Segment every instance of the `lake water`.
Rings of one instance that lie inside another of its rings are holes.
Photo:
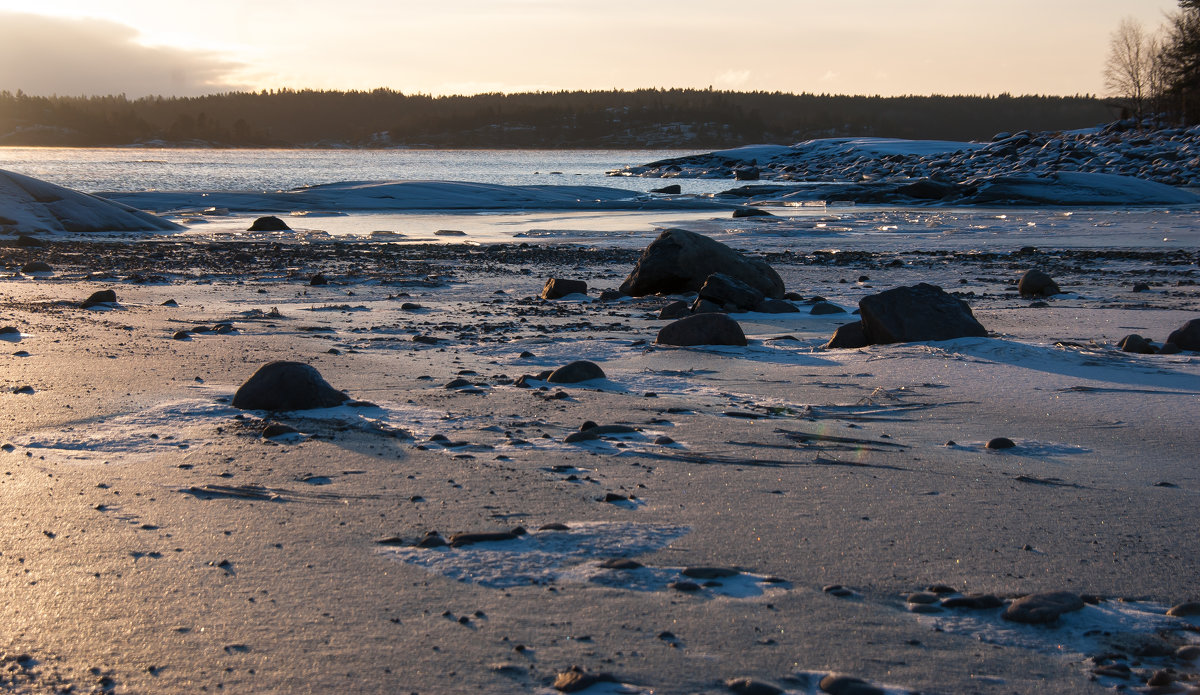
[[[0,148],[0,167],[84,192],[171,190],[196,191],[271,191],[346,181],[387,181],[412,180],[463,181],[505,185],[588,185],[616,187],[643,192],[666,184],[660,179],[606,176],[604,172],[695,152],[668,150],[305,150],[286,149],[244,150],[141,148]],[[687,181],[689,193],[715,193],[732,187],[731,181]]]

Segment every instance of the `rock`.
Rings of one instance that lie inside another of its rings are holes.
[[[557,299],[570,294],[587,294],[587,284],[583,281],[558,278],[550,278],[545,284],[540,296],[544,299]]]
[[[676,195],[681,194],[681,186],[678,184],[674,184],[656,189],[651,189],[650,192],[653,193],[667,194]]]
[[[582,691],[600,682],[617,682],[611,674],[605,673],[593,674],[585,672],[577,666],[573,666],[568,670],[557,674],[552,686],[553,688],[562,692],[570,693]]]
[[[862,298],[859,303],[864,334],[869,344],[887,344],[903,342],[936,341],[967,337],[984,337],[988,332],[974,317],[969,307],[965,302],[950,295],[937,286],[922,283],[914,286],[901,287]]]
[[[1158,350],[1159,354],[1177,354],[1181,352],[1179,346],[1172,342],[1167,341]]]
[[[1004,612],[1002,617],[1010,621],[1027,624],[1042,624],[1054,622],[1062,614],[1083,609],[1085,604],[1078,594],[1063,591],[1031,594],[1013,601]]]
[[[861,321],[842,325],[835,332],[830,341],[823,346],[825,349],[852,349],[866,347],[870,344],[863,329],[863,325]]]
[[[1132,288],[1132,292],[1145,292],[1150,290],[1150,286],[1146,283],[1135,283]]]
[[[262,430],[261,435],[265,440],[283,435],[298,433],[298,430],[291,426],[286,424],[275,422],[270,423]]]
[[[756,167],[750,166],[752,167],[743,167],[733,170],[735,180],[744,181],[755,181],[760,179],[760,170]]]
[[[289,231],[292,229],[281,219],[274,216],[264,216],[256,219],[253,224],[249,227],[247,231]]]
[[[748,310],[753,308],[765,299],[763,293],[738,279],[723,273],[713,273],[706,278],[698,293],[699,298],[708,300],[727,307],[731,305],[735,308]]]
[[[1001,607],[1005,604],[999,597],[989,594],[983,594],[973,593],[960,596],[949,597],[941,600],[941,606],[945,608],[949,608],[973,610],[987,610]]]
[[[1166,342],[1172,343],[1183,350],[1200,351],[1200,319],[1192,319],[1187,322],[1181,327],[1172,332],[1168,337]]]
[[[732,217],[735,219],[741,218],[774,216],[770,212],[756,208],[746,207],[733,210]]]
[[[321,286],[328,285],[328,279],[320,272],[319,272],[310,277],[309,286]]]
[[[600,367],[591,361],[579,360],[558,368],[549,374],[545,381],[552,383],[575,383],[595,379],[605,379],[606,375]]]
[[[488,542],[499,542],[513,540],[525,534],[525,530],[519,527],[510,531],[502,532],[464,533],[451,535],[449,539],[449,547],[461,547],[462,546]]]
[[[275,361],[260,367],[235,393],[232,404],[236,408],[251,410],[289,411],[331,407],[339,405],[348,399],[347,395],[331,387],[314,367],[306,364],[290,361]]]
[[[46,243],[41,240],[25,234],[19,234],[16,241],[16,246],[23,248],[31,248],[44,247]]]
[[[172,337],[175,340],[189,340],[191,337],[191,333],[186,330],[179,330],[174,333]]]
[[[698,314],[675,321],[662,328],[659,332],[655,342],[659,344],[679,346],[708,345],[722,345],[743,346],[748,345],[745,336],[739,324],[733,319],[724,314],[716,313]]]
[[[1126,352],[1141,354],[1153,354],[1158,351],[1151,343],[1141,336],[1137,334],[1130,334],[1121,339],[1118,345],[1119,349]]]
[[[179,306],[178,302],[174,299],[169,299],[163,302],[162,302],[160,306],[171,307],[177,307]]]
[[[658,293],[670,294],[698,291],[708,276],[718,272],[731,276],[762,292],[765,297],[782,298],[784,290],[783,280],[764,260],[747,257],[732,248],[699,234],[679,229],[664,230],[644,251],[633,270],[621,285],[620,290],[628,295],[637,296]]]
[[[613,289],[605,289],[600,292],[599,297],[600,301],[613,301],[621,299],[625,296],[621,291]]]
[[[1167,612],[1167,616],[1178,617],[1200,616],[1200,602],[1186,602],[1178,604],[1170,608]]]
[[[1038,269],[1031,269],[1024,274],[1018,283],[1018,292],[1023,297],[1047,297],[1061,293],[1059,286],[1044,272]]]
[[[906,602],[912,604],[933,604],[939,601],[938,595],[931,592],[916,592],[909,594],[906,598]]]
[[[1009,438],[1005,437],[997,437],[990,440],[986,443],[985,448],[993,450],[1002,450],[1014,448],[1016,447],[1015,442]]]
[[[658,318],[665,320],[672,320],[682,318],[690,314],[690,308],[688,303],[683,301],[674,301],[664,307],[659,311]]]
[[[818,302],[811,306],[810,314],[817,315],[843,314],[847,312],[839,306],[826,302]]]
[[[728,689],[737,695],[779,695],[784,692],[782,689],[770,684],[748,678],[734,678],[726,681],[725,684]]]
[[[693,579],[716,579],[733,577],[739,575],[740,571],[732,568],[718,567],[702,567],[690,567],[684,568],[681,572],[682,575]]]
[[[789,302],[778,299],[767,298],[762,300],[754,309],[754,311],[771,314],[800,313],[800,309]]]
[[[21,271],[22,273],[27,274],[38,272],[53,272],[53,268],[48,264],[42,261],[33,261],[22,266]]]
[[[819,684],[822,691],[831,695],[887,695],[884,690],[858,678],[833,674],[823,677]]]
[[[468,235],[463,230],[457,230],[442,229],[434,232],[434,236],[460,237]]]
[[[592,431],[582,431],[580,432],[574,432],[566,436],[563,441],[568,444],[589,441],[600,440],[600,434]]]
[[[113,304],[117,303],[117,297],[113,289],[97,291],[91,294],[83,303],[81,308],[90,308],[94,306],[105,304]]]
[[[717,313],[724,313],[724,307],[710,300],[697,297],[695,301],[688,307],[691,314]]]

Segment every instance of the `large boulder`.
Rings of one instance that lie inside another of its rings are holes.
[[[592,362],[584,360],[578,360],[556,369],[550,374],[546,380],[551,383],[576,383],[596,379],[605,379],[606,376],[601,367]]]
[[[329,385],[315,368],[303,363],[288,361],[275,361],[267,364],[258,369],[235,393],[232,404],[236,408],[251,410],[288,411],[333,407],[345,402],[350,397]]]
[[[772,298],[783,298],[784,284],[779,275],[764,260],[747,257],[732,248],[699,234],[679,229],[667,229],[646,248],[633,270],[620,287],[621,291],[634,297],[657,293],[669,294],[699,291],[705,280],[713,273],[723,273],[739,280]]]
[[[1022,276],[1018,285],[1018,292],[1023,297],[1049,297],[1061,293],[1059,286],[1050,276],[1040,269],[1031,269]]]
[[[549,278],[545,284],[540,296],[544,299],[556,299],[564,297],[571,294],[586,294],[588,289],[585,281],[560,278]]]
[[[1181,327],[1170,334],[1166,342],[1172,343],[1183,350],[1200,351],[1200,319],[1192,319],[1187,322]]]
[[[967,303],[952,296],[936,286],[921,283],[915,286],[901,287],[862,298],[859,303],[863,332],[869,344],[886,344],[903,342],[936,341],[967,337],[984,337],[988,332],[974,317]]]
[[[861,321],[842,325],[835,332],[830,341],[823,346],[828,349],[854,349],[866,347],[870,344],[867,339],[863,329],[863,325]]]
[[[265,216],[256,219],[246,231],[291,231],[291,228],[281,219],[275,216]]]
[[[757,306],[764,298],[764,294],[760,291],[744,282],[724,273],[713,273],[706,278],[698,293],[699,297],[727,307],[749,311]]]
[[[656,343],[665,345],[682,346],[707,345],[723,345],[744,346],[748,343],[738,322],[723,313],[704,313],[691,316],[672,322],[661,329],[656,339]]]

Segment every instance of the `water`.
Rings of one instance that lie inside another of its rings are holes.
[[[275,191],[320,184],[353,181],[441,180],[508,185],[591,185],[615,187],[643,192],[666,185],[661,179],[606,176],[604,172],[695,152],[672,150],[300,150],[289,149],[237,150],[145,148],[0,148],[0,167],[84,192],[177,191]],[[692,181],[683,182],[691,193],[715,193],[732,187],[730,181]]]

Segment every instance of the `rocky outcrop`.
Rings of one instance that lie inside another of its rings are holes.
[[[669,294],[699,291],[708,277],[714,273],[722,273],[746,284],[770,298],[783,298],[784,284],[778,273],[763,260],[749,257],[706,236],[680,229],[670,229],[662,232],[659,237],[646,248],[633,270],[622,284],[620,290],[628,295],[639,296],[658,293]]]

